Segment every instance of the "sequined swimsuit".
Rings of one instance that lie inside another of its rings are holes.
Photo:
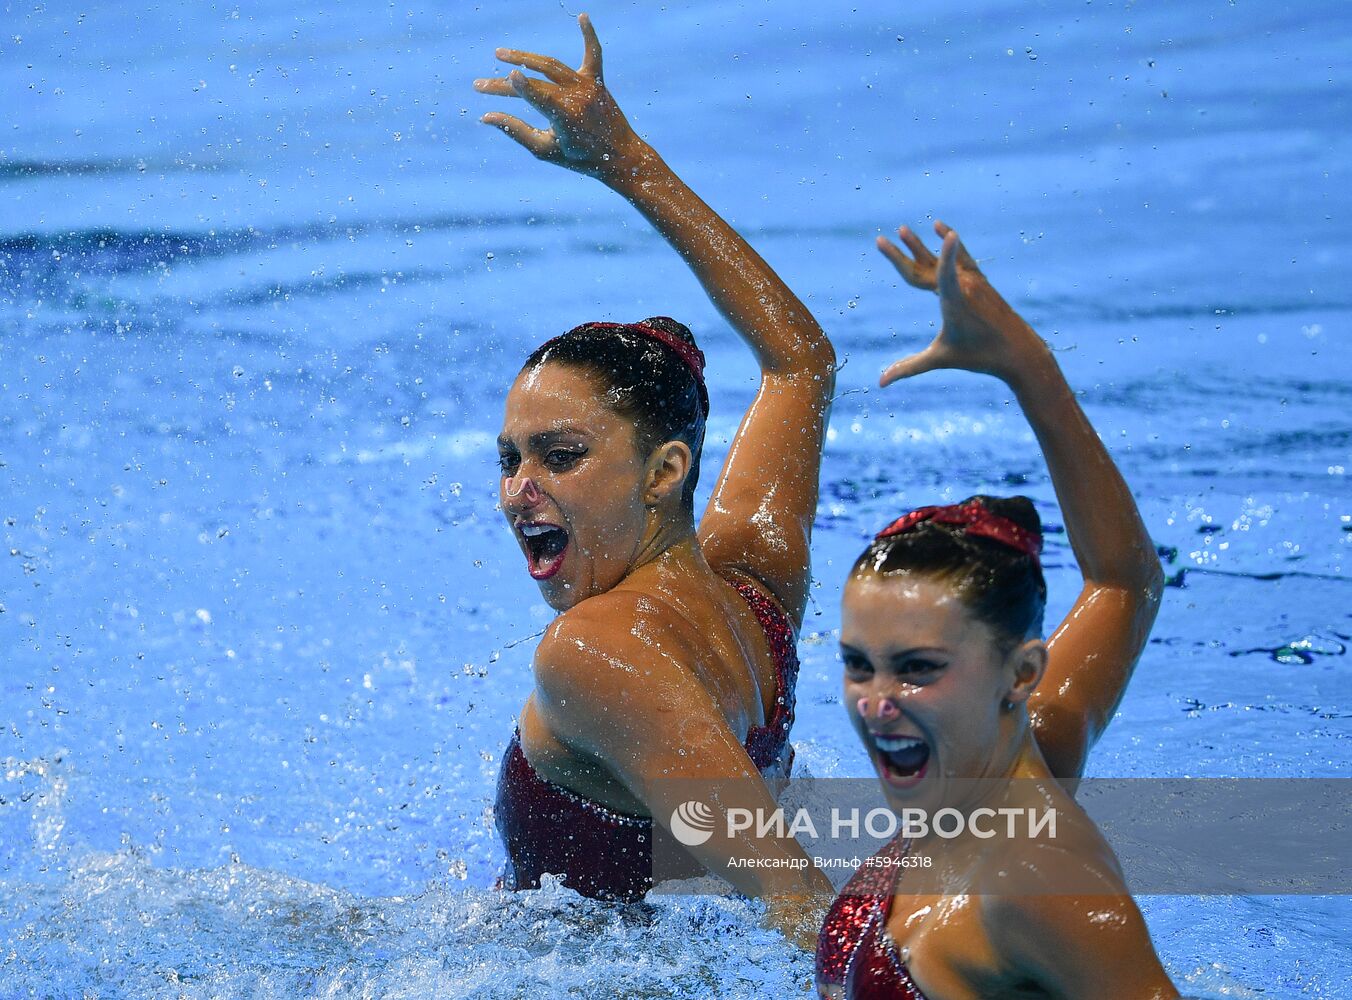
[[[567,886],[588,897],[631,901],[641,898],[652,885],[652,818],[622,814],[541,778],[525,758],[517,731],[506,751],[497,786],[494,816],[509,859],[500,884],[509,889],[538,888],[542,873],[565,874]],[[781,758],[793,720],[798,663],[793,628],[783,612],[759,590],[742,580],[728,580],[752,609],[766,637],[775,670],[777,690],[774,711],[764,726],[750,727],[743,745],[752,761],[763,773]]]
[[[887,845],[856,872],[833,903],[819,935],[816,959],[816,980],[819,992],[823,986],[843,986],[847,1000],[926,1000],[913,981],[886,928],[901,860],[907,852],[906,844],[899,838]]]

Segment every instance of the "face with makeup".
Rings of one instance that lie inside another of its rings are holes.
[[[911,572],[884,574],[855,572],[846,585],[842,606],[841,651],[844,667],[844,697],[850,720],[876,768],[885,793],[894,807],[938,808],[955,805],[962,794],[954,779],[996,778],[1011,773],[1027,723],[1025,703],[1045,668],[1046,646],[1038,639],[1016,644],[1002,643],[992,627],[975,617],[959,596],[942,579]]]
[[[500,486],[500,504],[526,559],[528,569],[551,608],[562,611],[616,586],[634,567],[652,533],[653,474],[646,456],[639,451],[633,422],[608,408],[593,377],[576,366],[546,363],[525,368],[509,391],[498,448],[503,477]]]

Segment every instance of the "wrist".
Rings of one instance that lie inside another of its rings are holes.
[[[624,149],[615,151],[600,173],[600,178],[605,184],[626,197],[641,191],[644,186],[669,174],[669,169],[656,150],[644,141],[635,136],[633,142]]]
[[[1025,324],[1027,337],[1020,338],[1023,342],[1018,349],[1009,356],[1001,370],[994,373],[1020,397],[1025,393],[1040,393],[1056,386],[1065,384],[1063,375],[1049,347],[1032,329]]]
[[[1030,416],[1042,412],[1049,406],[1055,407],[1068,402],[1074,403],[1074,394],[1050,351],[1044,348],[1040,355],[1020,365],[1004,380],[1011,390],[1023,411]]]

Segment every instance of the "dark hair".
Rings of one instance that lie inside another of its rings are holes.
[[[544,363],[554,363],[575,367],[593,376],[601,385],[606,405],[614,412],[634,422],[638,447],[645,456],[665,441],[680,440],[691,449],[693,461],[682,492],[682,506],[692,512],[708,411],[708,396],[703,381],[675,349],[636,327],[648,327],[690,346],[691,354],[699,352],[689,328],[669,317],[651,317],[638,324],[584,323],[538,347],[527,359],[522,370]]]
[[[1011,648],[1027,638],[1041,634],[1047,587],[1038,559],[995,539],[967,532],[964,526],[926,519],[902,532],[875,539],[855,562],[850,576],[913,572],[948,584],[978,620],[992,627],[1001,645]],[[974,503],[1040,537],[1041,521],[1030,499],[1023,496],[1002,498],[975,495],[962,503]]]

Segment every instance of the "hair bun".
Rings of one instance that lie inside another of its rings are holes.
[[[637,330],[645,336],[662,343],[679,357],[693,377],[698,393],[701,407],[706,418],[710,408],[708,392],[704,374],[706,366],[706,357],[698,346],[690,329],[683,324],[669,317],[655,316],[631,325],[630,329]]]
[[[1019,527],[1034,534],[1041,536],[1043,532],[1041,519],[1031,499],[1022,495],[1004,497],[978,495],[967,498],[964,503],[975,501],[979,503],[992,513],[1011,521]]]
[[[685,325],[670,317],[664,316],[655,316],[641,320],[638,325],[646,326],[663,332],[683,342],[693,348],[698,349],[697,343],[691,330]]]

